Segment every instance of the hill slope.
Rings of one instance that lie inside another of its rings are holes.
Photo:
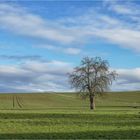
[[[32,93],[28,94],[0,94],[0,109],[20,109],[18,108],[25,109],[36,109],[55,108],[83,108],[88,107],[88,98],[87,100],[83,100],[75,94],[73,93],[50,93],[52,94],[46,93]],[[106,94],[102,96],[96,97],[96,103],[97,107],[135,107],[140,106],[140,92],[118,92],[114,93],[106,93]]]

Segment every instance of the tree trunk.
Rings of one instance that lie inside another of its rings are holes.
[[[95,105],[94,96],[91,96],[90,99],[90,109],[93,110],[95,109]]]

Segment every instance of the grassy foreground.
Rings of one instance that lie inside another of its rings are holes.
[[[82,100],[74,94],[44,94],[40,93],[36,94],[0,94],[0,138],[3,139],[24,139],[47,139],[45,138],[52,139],[94,139],[92,138],[99,139],[140,139],[140,92],[123,92],[121,93],[109,93],[101,97],[96,97],[96,102],[97,106],[95,112],[89,110],[88,104],[88,100]]]

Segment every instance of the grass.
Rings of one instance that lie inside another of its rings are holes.
[[[74,94],[67,93],[57,94],[45,94],[41,93],[31,94],[0,94],[0,138],[3,139],[65,139],[140,139],[140,92],[121,92],[119,93],[109,93],[101,97],[96,97],[96,109],[93,113],[89,108],[88,100],[82,100]]]

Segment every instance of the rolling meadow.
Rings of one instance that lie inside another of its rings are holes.
[[[58,139],[121,139],[140,139],[140,92],[120,92],[116,93],[106,93],[105,95],[96,97],[96,110],[94,111],[89,109],[89,100],[82,100],[80,97],[73,93],[41,93],[19,94],[0,94],[0,138],[3,139]]]

